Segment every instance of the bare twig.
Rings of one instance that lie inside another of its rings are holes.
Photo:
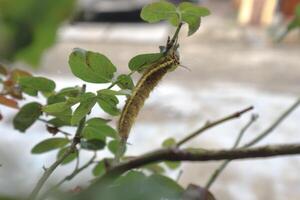
[[[176,146],[179,147],[192,139],[197,136],[209,129],[214,127],[218,125],[234,119],[238,118],[242,115],[252,110],[253,110],[254,107],[252,106],[237,112],[236,112],[232,114],[222,118],[214,121],[212,122],[208,122],[203,126],[199,129],[194,132],[193,132],[186,137],[179,141]]]
[[[254,145],[263,139],[271,133],[277,127],[298,107],[300,103],[300,99],[293,104],[276,119],[269,127],[256,137],[246,144],[241,147],[245,148],[250,147]],[[208,190],[219,175],[226,167],[231,161],[232,160],[225,160],[220,166],[213,174],[206,185],[206,187]],[[240,142],[237,140],[233,148],[236,148]],[[247,126],[244,128],[248,129]],[[238,137],[242,137],[241,135]]]
[[[56,189],[57,188],[63,184],[64,182],[69,181],[71,180],[85,169],[89,167],[92,163],[93,164],[96,158],[96,152],[93,156],[87,163],[80,167],[74,170],[71,174],[67,176],[56,185]]]
[[[96,152],[91,159],[85,164],[80,167],[76,166],[73,172],[64,178],[59,182],[43,194],[41,198],[39,199],[44,199],[48,196],[58,188],[64,183],[71,180],[84,170],[94,163],[95,160],[97,155],[96,156]]]
[[[81,138],[81,134],[85,124],[86,118],[84,117],[79,123],[74,138],[73,138],[71,146],[65,151],[63,155],[59,158],[47,169],[39,180],[38,182],[29,196],[29,199],[32,200],[36,199],[37,196],[44,184],[57,167],[71,154],[76,151],[76,146],[79,142],[80,143]],[[84,84],[82,88],[82,93],[84,93],[86,88],[86,87]]]
[[[241,140],[245,133],[257,119],[258,117],[258,115],[252,115],[248,123],[243,127],[239,133],[237,138],[234,144],[231,149],[236,149],[240,143]],[[205,188],[208,189],[211,187],[211,186],[222,172],[224,170],[231,160],[226,160],[217,168],[211,176],[206,184]]]
[[[252,146],[257,143],[263,139],[267,136],[276,128],[292,113],[300,104],[300,99],[299,99],[294,103],[282,114],[265,130],[260,134],[252,140],[243,146],[244,147],[248,147]]]

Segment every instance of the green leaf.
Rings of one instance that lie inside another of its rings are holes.
[[[29,77],[24,77],[20,78],[18,82],[21,87],[21,89],[25,88],[25,91],[29,89],[29,90],[33,90],[43,92],[53,92],[56,86],[55,82],[49,79],[42,77],[33,77],[27,76]]]
[[[43,107],[43,111],[49,114],[54,114],[61,113],[65,111],[71,107],[73,105],[68,104],[70,103],[65,102],[61,102],[59,103],[51,104]]]
[[[117,107],[117,103],[118,105],[119,101],[116,96],[110,95],[100,94],[97,99],[98,105],[107,113],[113,116],[116,116],[120,114],[120,110]]]
[[[34,102],[26,104],[22,107],[14,118],[13,121],[14,128],[22,132],[24,132],[41,116],[42,112],[42,105],[38,103]]]
[[[65,97],[60,95],[55,94],[50,96],[47,98],[47,104],[50,105],[48,104],[53,104],[63,102],[67,101],[66,100],[66,99]]]
[[[111,121],[112,120],[96,117],[98,118],[92,118],[87,121],[86,124],[91,126],[104,125]]]
[[[153,53],[149,54],[144,54],[138,55],[132,58],[129,62],[129,67],[131,71],[136,71],[140,72],[144,70],[147,67],[157,61],[163,57],[163,53]]]
[[[111,153],[115,155],[117,152],[119,147],[119,143],[120,144],[118,140],[113,140],[109,142],[108,147],[108,148]]]
[[[78,151],[76,150],[75,152],[70,154],[70,155],[65,158],[61,164],[61,165],[65,165],[70,163],[75,160],[78,156]],[[70,147],[69,146],[61,149],[60,150],[57,155],[57,159],[61,158],[64,154]]]
[[[88,140],[95,139],[101,140],[105,141],[106,140],[106,136],[102,134],[99,130],[93,127],[89,126],[85,127],[83,130],[83,134],[82,134],[84,138]]]
[[[81,140],[80,145],[82,149],[90,150],[94,151],[103,149],[105,146],[105,141],[96,139],[93,139],[89,140]]]
[[[296,16],[300,18],[300,4],[298,4],[296,8],[295,15],[296,13]]]
[[[111,81],[113,77],[115,71],[116,73],[116,68],[107,57],[99,53],[97,53],[80,49],[75,49],[71,54],[69,58],[69,64],[71,68],[73,74],[79,78],[87,82],[94,83],[106,83],[111,82]]]
[[[81,92],[81,88],[77,86],[73,87],[69,87],[61,89],[57,94],[59,96],[61,96],[66,97],[64,96],[71,97],[77,97]]]
[[[70,141],[66,138],[51,138],[43,141],[34,146],[31,152],[33,154],[39,154],[47,152],[53,150],[61,148],[67,145]]]
[[[109,186],[110,190],[106,194],[105,199],[115,200],[119,199],[134,200],[141,200],[139,199],[148,200],[160,200],[165,199],[180,200],[183,192],[183,188],[176,183],[176,182],[171,179],[167,177],[155,174],[148,177],[141,172],[131,171],[117,179],[113,184],[114,187]],[[103,194],[103,191],[99,191],[99,195]]]
[[[153,173],[159,174],[163,174],[165,171],[163,167],[162,167],[158,164],[151,164],[143,166],[143,168]]]
[[[105,141],[106,137],[116,138],[117,134],[117,132],[112,128],[108,125],[107,126],[106,121],[102,121],[104,120],[100,118],[95,118],[91,119],[86,122],[86,126],[83,130],[83,137],[87,139],[99,139]]]
[[[181,15],[181,19],[189,25],[189,32],[188,34],[189,36],[193,34],[199,29],[201,21],[201,17],[209,16],[210,12],[207,8],[197,6],[191,3],[185,2],[184,2],[179,5],[179,10]]]
[[[154,174],[150,176],[147,181],[147,185],[149,186],[148,194],[152,196],[151,199],[181,199],[181,195],[183,191],[183,188],[175,181],[165,176],[163,176],[158,174]],[[153,192],[155,194],[150,194]]]
[[[102,176],[106,171],[104,160],[103,160],[99,162],[98,162],[93,169],[92,173],[93,173],[94,176]]]
[[[172,25],[177,26],[179,23],[179,16],[176,10],[176,6],[171,3],[164,1],[159,1],[161,2],[157,2],[149,4],[144,7],[141,12],[141,18],[146,21],[150,23],[153,23],[158,22],[162,20],[168,20]]]
[[[55,117],[57,118],[54,118],[48,121],[49,124],[53,125],[53,126],[58,128],[61,127],[66,126],[70,126],[71,124],[67,121],[62,120],[62,119]]]
[[[168,148],[172,147],[176,145],[176,140],[173,138],[168,138],[165,140],[164,141],[162,144],[163,147]]]
[[[82,118],[84,118],[91,110],[94,106],[96,102],[96,95],[95,95],[92,93],[87,93],[82,96],[83,100],[81,101],[79,106],[75,110],[71,120],[71,124],[74,125],[78,124]]]
[[[132,90],[134,88],[134,84],[132,79],[131,76],[124,74],[120,75],[117,78],[117,85],[122,89],[127,89]]]
[[[170,169],[174,170],[179,168],[181,164],[181,162],[173,161],[175,162],[170,161],[166,161],[164,162],[166,166]]]
[[[67,109],[61,112],[57,113],[52,113],[50,114],[56,117],[60,120],[69,125],[71,125],[72,111],[72,109],[70,108]]]
[[[1,43],[0,55],[3,60],[9,59],[10,61],[18,59],[24,61],[28,64],[37,66],[45,50],[56,42],[57,30],[66,19],[71,16],[76,6],[76,0],[62,0],[58,1],[48,0],[43,0],[43,2],[36,0],[0,0],[1,26],[1,32],[0,45]]]
[[[110,95],[114,96],[123,95],[130,95],[130,91],[128,90],[122,90],[118,91],[107,89],[101,89],[103,90],[99,90],[98,93],[97,91],[98,95]]]

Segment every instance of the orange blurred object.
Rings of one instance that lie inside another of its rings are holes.
[[[290,18],[293,17],[295,10],[296,7],[299,3],[300,5],[300,0],[283,0],[281,1],[280,10],[282,13],[286,18]]]

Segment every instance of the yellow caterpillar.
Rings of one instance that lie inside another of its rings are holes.
[[[139,80],[136,86],[133,90],[132,95],[128,98],[120,116],[118,124],[118,131],[122,141],[127,141],[128,136],[137,116],[143,105],[145,101],[148,97],[151,92],[166,73],[176,68],[180,64],[179,60],[179,56],[173,51],[173,52],[164,57],[156,63],[152,64],[143,74]]]

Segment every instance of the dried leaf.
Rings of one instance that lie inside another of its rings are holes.
[[[18,109],[19,108],[18,103],[18,102],[12,99],[10,99],[2,95],[0,95],[0,104],[4,105],[9,107]]]
[[[4,75],[4,76],[8,75],[8,71],[6,67],[4,65],[0,64],[0,74]]]
[[[46,124],[46,128],[49,133],[53,135],[56,135],[59,131],[60,130],[56,127],[51,126],[47,125]]]

